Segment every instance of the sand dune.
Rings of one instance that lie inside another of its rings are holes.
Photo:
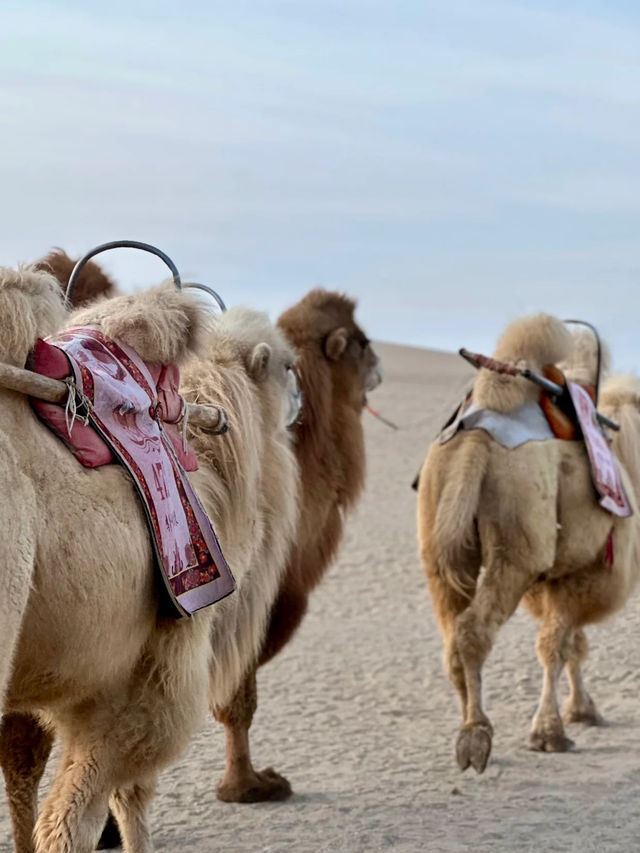
[[[215,785],[223,766],[223,735],[211,719],[180,763],[163,775],[151,818],[157,851],[300,853],[397,851],[401,853],[467,851],[613,851],[638,849],[640,830],[639,604],[636,596],[626,611],[607,624],[588,631],[593,648],[585,672],[591,692],[609,725],[597,729],[569,726],[577,751],[563,755],[537,755],[525,747],[530,719],[536,707],[541,676],[534,652],[535,624],[520,611],[501,633],[485,671],[486,705],[495,727],[493,758],[484,776],[458,773],[452,751],[458,723],[457,699],[442,672],[440,640],[431,610],[417,554],[415,530],[415,494],[409,487],[431,438],[462,394],[470,369],[455,355],[380,344],[386,382],[372,396],[371,405],[402,428],[396,432],[365,414],[369,467],[367,491],[350,524],[339,560],[312,601],[309,614],[296,640],[259,675],[260,705],[253,727],[254,754],[259,766],[272,765],[291,779],[296,795],[287,803],[232,807],[216,802]],[[0,851],[10,851],[8,808],[0,804]]]

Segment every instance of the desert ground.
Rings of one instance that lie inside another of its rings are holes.
[[[592,648],[585,672],[590,691],[607,723],[602,728],[567,727],[577,746],[571,754],[541,755],[526,750],[529,723],[536,707],[541,677],[534,650],[536,627],[529,615],[519,611],[500,634],[485,670],[485,702],[495,728],[493,755],[484,776],[458,772],[452,752],[458,725],[458,703],[441,667],[441,645],[418,558],[415,529],[415,493],[409,488],[430,441],[464,391],[470,370],[460,358],[450,354],[380,344],[386,381],[371,397],[371,405],[401,427],[397,432],[365,413],[369,478],[362,502],[349,524],[339,559],[313,598],[307,619],[293,643],[259,674],[260,706],[253,725],[253,753],[258,767],[272,765],[291,780],[296,794],[286,803],[232,806],[217,802],[214,788],[223,766],[223,732],[211,718],[180,763],[165,772],[153,807],[152,822],[155,849],[169,853],[250,853],[295,853],[395,851],[399,853],[477,851],[633,851],[640,847],[640,605],[637,594],[625,611],[606,624],[588,630]],[[0,802],[0,851],[12,850],[7,806]]]

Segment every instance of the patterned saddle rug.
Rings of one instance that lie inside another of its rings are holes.
[[[187,616],[226,597],[235,590],[235,581],[223,554],[213,527],[189,480],[184,467],[195,470],[197,463],[194,454],[181,444],[178,434],[169,435],[165,420],[179,420],[182,412],[182,401],[177,392],[179,375],[176,366],[147,365],[131,348],[106,336],[96,327],[76,327],[37,343],[28,366],[34,371],[58,379],[72,376],[78,392],[76,402],[83,415],[72,414],[62,406],[32,399],[32,405],[40,417],[69,447],[83,465],[93,467],[119,461],[131,476],[145,511],[157,563],[173,609],[178,616]]]

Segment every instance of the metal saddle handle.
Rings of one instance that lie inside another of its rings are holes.
[[[104,243],[93,248],[79,259],[72,272],[66,289],[65,298],[67,305],[71,305],[73,295],[79,274],[88,261],[96,255],[105,251],[116,248],[131,248],[143,250],[161,258],[171,271],[174,283],[178,290],[183,289],[180,274],[175,264],[169,256],[161,250],[145,242],[130,240],[117,240]]]
[[[212,288],[207,285],[195,282],[189,282],[184,284],[185,289],[189,288],[198,289],[207,293],[213,298],[218,305],[221,311],[226,311],[226,305],[221,296]]]
[[[175,286],[178,290],[182,290],[183,286],[180,274],[173,260],[164,252],[158,248],[145,242],[130,240],[117,240],[104,243],[93,248],[79,259],[74,268],[69,279],[65,295],[65,301],[68,307],[72,304],[72,299],[79,274],[88,261],[98,254],[116,248],[130,248],[139,249],[155,255],[165,263],[171,272]],[[218,305],[221,311],[226,311],[226,305],[221,296],[212,288],[207,285],[195,282],[184,283],[184,288],[192,288],[201,290],[209,294]]]
[[[597,349],[596,382],[595,389],[595,405],[597,409],[599,398],[599,394],[601,378],[602,356],[602,346],[599,334],[595,326],[587,321],[576,319],[566,319],[562,322],[566,324],[579,325],[589,329],[595,338]]]

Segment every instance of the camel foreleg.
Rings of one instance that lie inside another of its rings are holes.
[[[570,687],[570,694],[563,710],[563,717],[566,723],[574,723],[579,722],[588,725],[602,725],[603,721],[591,697],[585,688],[582,676],[581,667],[588,654],[588,641],[582,628],[575,630],[566,666]]]
[[[557,699],[557,684],[563,668],[569,657],[573,639],[573,627],[557,613],[552,613],[545,617],[537,638],[537,652],[540,663],[544,670],[543,685],[539,706],[533,719],[529,742],[529,748],[536,751],[549,752],[563,752],[573,748],[574,744],[565,734]]]

